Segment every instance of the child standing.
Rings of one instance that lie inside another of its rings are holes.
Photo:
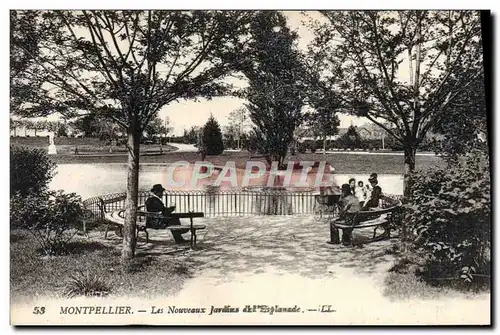
[[[366,188],[364,186],[363,181],[359,181],[357,186],[355,189],[355,195],[359,202],[360,202],[361,206],[363,206],[363,204],[366,200],[367,194]]]

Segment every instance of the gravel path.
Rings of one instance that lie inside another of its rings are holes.
[[[262,305],[299,306],[306,312],[279,315],[255,314],[240,314],[236,317],[227,314],[213,315],[199,315],[190,321],[197,323],[284,323],[301,324],[306,323],[329,324],[464,324],[489,321],[489,295],[485,294],[468,301],[465,296],[445,296],[434,299],[415,299],[404,301],[392,301],[383,295],[383,282],[395,258],[386,251],[396,242],[398,238],[365,244],[361,247],[350,248],[326,244],[329,236],[328,226],[309,217],[300,216],[277,217],[205,218],[196,221],[207,225],[207,229],[199,234],[199,249],[195,251],[184,250],[179,252],[179,247],[173,244],[170,234],[162,230],[150,232],[151,243],[139,247],[137,253],[164,257],[175,257],[194,271],[194,275],[177,295],[168,297],[169,304],[183,306],[226,306]],[[355,241],[369,240],[372,230],[355,230]],[[333,313],[310,312],[306,309],[320,309],[324,304],[337,311]],[[175,315],[170,320],[177,320]]]

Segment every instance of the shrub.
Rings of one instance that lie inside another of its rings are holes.
[[[10,206],[10,219],[12,228],[21,228],[25,229],[33,235],[38,243],[43,252],[47,255],[55,255],[65,253],[67,245],[77,231],[82,226],[83,212],[83,207],[81,202],[81,198],[74,193],[65,194],[61,191],[56,192],[52,191],[42,193],[38,195],[32,194],[24,196],[18,193],[11,197]]]
[[[297,151],[302,154],[307,152],[307,147],[305,143],[299,143],[297,147]]]
[[[319,140],[314,141],[314,143],[316,150],[319,149],[323,149],[323,145],[324,145],[323,139],[319,139]]]
[[[362,141],[362,147],[365,149],[372,150],[381,149],[382,147],[382,141],[379,139],[366,139]]]
[[[95,274],[92,274],[88,271],[79,271],[72,275],[71,276],[69,281],[65,285],[63,290],[63,294],[67,297],[72,298],[78,296],[104,296],[108,295],[111,290],[109,284],[101,277]]]
[[[62,123],[60,125],[59,123],[57,130],[57,134],[56,132],[57,137],[67,137],[68,135],[68,128],[66,124]]]
[[[457,162],[446,169],[418,173],[412,176],[412,195],[406,207],[407,222],[411,224],[413,242],[417,252],[421,253],[426,260],[422,275],[427,278],[452,277],[460,278],[465,282],[471,282],[474,277],[483,275],[489,276],[490,272],[491,242],[490,238],[491,228],[491,213],[489,163],[486,155],[473,151],[463,162]]]
[[[248,138],[246,141],[246,148],[249,152],[253,153],[257,153],[263,155],[267,154],[266,153],[263,147],[259,145],[259,138],[256,134],[256,133],[252,131],[248,136]]]
[[[393,151],[402,151],[403,149],[403,145],[393,137],[391,136],[389,136],[385,138],[385,147]]]
[[[10,150],[10,191],[12,197],[15,193],[19,193],[24,196],[30,193],[40,193],[47,189],[48,184],[51,180],[55,173],[56,164],[50,160],[45,150],[33,148],[21,147],[11,145]]]
[[[302,144],[302,145],[305,149],[306,150],[310,150],[313,154],[316,150],[316,145],[314,140],[305,140]]]

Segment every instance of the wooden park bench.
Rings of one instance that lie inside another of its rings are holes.
[[[330,222],[330,241],[327,243],[334,244],[340,244],[341,242],[339,234],[339,230],[350,229],[354,230],[355,229],[369,228],[374,227],[372,241],[382,240],[390,238],[390,231],[392,223],[399,218],[400,203],[399,203],[390,207],[381,209],[375,209],[368,211],[362,211],[355,213],[347,213],[345,217],[335,219]],[[376,234],[379,227],[384,230],[383,234],[377,237]],[[351,235],[350,246],[353,246],[353,239]]]
[[[105,238],[107,238],[107,235],[110,225],[114,225],[116,223],[112,220],[116,220],[116,218],[110,219],[111,218],[108,214],[112,213],[113,210],[108,207],[108,206],[112,204],[120,201],[124,201],[126,199],[126,195],[122,195],[108,199],[104,199],[100,197],[98,199],[97,205],[99,209],[100,213],[101,220],[106,223],[105,234]]]
[[[196,236],[197,230],[203,230],[207,226],[199,224],[194,224],[193,221],[194,218],[200,218],[204,217],[204,212],[190,212],[186,213],[172,213],[166,218],[179,218],[177,219],[190,218],[190,226],[180,225],[176,225],[168,226],[165,228],[174,231],[180,231],[181,233],[189,231],[191,232],[190,241],[190,248],[193,249],[196,247],[197,235]]]
[[[107,226],[114,225],[116,228],[115,232],[118,237],[123,237],[123,230],[125,217],[124,216],[124,210],[115,210],[117,211],[110,212],[105,214],[105,219]],[[149,241],[149,235],[146,228],[146,221],[136,220],[136,238],[138,238],[140,232],[144,232],[146,236],[146,243],[150,242]],[[107,234],[108,228],[106,228],[105,237],[107,239]]]
[[[138,218],[136,222],[136,227],[137,239],[140,232],[144,232],[146,236],[146,243],[149,243],[149,236],[148,229],[154,229],[156,228],[147,227],[146,222],[150,220],[158,220],[167,221],[172,218],[184,219],[189,217],[190,221],[190,225],[177,225],[167,226],[163,228],[172,231],[178,231],[182,233],[191,232],[190,244],[190,248],[193,249],[196,247],[197,238],[196,234],[198,230],[202,230],[206,228],[206,225],[196,224],[193,223],[193,219],[204,217],[204,212],[172,213],[168,217],[164,217],[161,212],[149,212],[140,210],[137,212]],[[121,237],[123,236],[122,229],[124,225],[124,210],[119,210],[106,214],[106,220],[109,224],[113,224],[117,226],[117,235]]]

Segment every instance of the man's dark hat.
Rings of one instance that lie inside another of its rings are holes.
[[[377,173],[373,173],[371,174],[369,179],[377,179],[378,176]]]
[[[158,192],[158,191],[162,192],[166,189],[160,184],[156,184],[152,187],[151,192]]]
[[[341,188],[343,190],[341,191],[346,191],[350,192],[351,190],[350,185],[348,184],[343,184]]]
[[[369,176],[371,177],[367,180],[370,182],[374,182],[378,183],[378,180],[376,176]]]

